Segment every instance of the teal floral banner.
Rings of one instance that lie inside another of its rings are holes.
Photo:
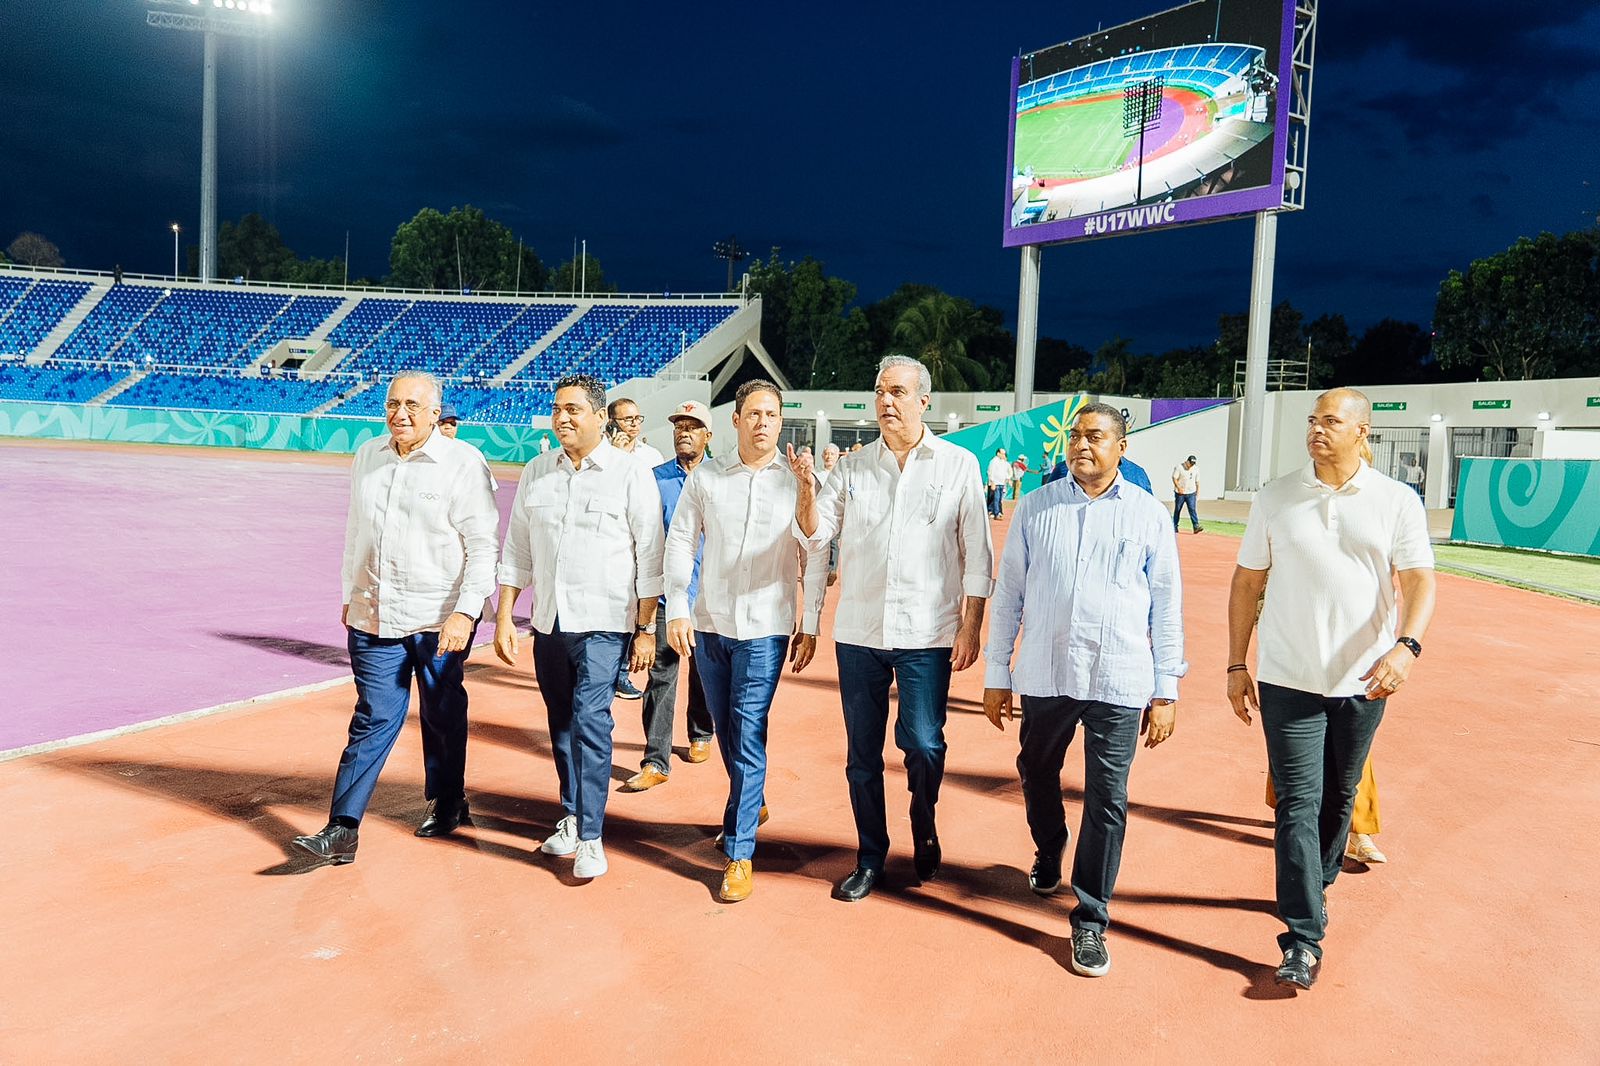
[[[1461,465],[1451,538],[1455,541],[1600,556],[1600,461],[1464,458]]]
[[[132,408],[0,401],[0,436],[69,440],[94,440],[210,446],[312,452],[352,453],[363,443],[385,432],[382,420]],[[459,438],[471,442],[493,461],[523,463],[541,452],[541,437],[556,445],[548,431],[526,427],[491,425],[463,425]]]
[[[1084,394],[1078,394],[1062,401],[1044,405],[1010,416],[972,426],[946,435],[944,439],[967,449],[977,455],[980,471],[984,471],[997,449],[1004,449],[1008,459],[1013,462],[1020,456],[1026,456],[1029,471],[1021,486],[1024,493],[1039,486],[1043,475],[1066,455],[1068,435],[1073,417],[1089,400]]]

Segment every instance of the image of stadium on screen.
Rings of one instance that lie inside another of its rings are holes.
[[[1015,59],[1013,66],[1013,104],[1004,244],[1010,246],[1067,241],[1242,215],[1282,206],[1294,0],[1200,0]]]

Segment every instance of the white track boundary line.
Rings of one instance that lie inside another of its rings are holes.
[[[149,720],[7,750],[0,751],[0,763],[27,757],[86,745],[123,736],[190,721],[277,700],[310,694],[354,682],[353,673],[340,677],[233,701]],[[531,638],[529,632],[518,628],[519,639]],[[472,650],[492,646],[492,641],[473,645]]]

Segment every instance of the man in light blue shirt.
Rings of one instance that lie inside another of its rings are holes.
[[[1070,882],[1079,902],[1072,914],[1072,969],[1083,976],[1101,976],[1111,968],[1104,936],[1126,828],[1127,782],[1139,734],[1151,748],[1165,741],[1174,729],[1178,679],[1184,675],[1180,572],[1166,510],[1153,496],[1119,476],[1118,464],[1126,448],[1126,424],[1118,409],[1097,402],[1080,409],[1069,435],[1069,476],[1025,496],[1013,517],[994,594],[985,681],[985,714],[998,729],[1012,714],[1013,692],[1020,694],[1023,713],[1018,762],[1028,822],[1037,850],[1029,882],[1036,894],[1051,895],[1060,887],[1062,858],[1071,835],[1065,820],[1060,775],[1067,749],[1081,724],[1085,734],[1085,786],[1083,818]]]

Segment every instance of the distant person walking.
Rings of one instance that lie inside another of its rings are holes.
[[[1011,476],[1011,468],[1004,449],[998,449],[987,465],[987,506],[990,519],[999,519],[1003,517],[1003,503],[1007,486]]]
[[[1196,456],[1190,455],[1185,461],[1174,468],[1172,474],[1172,481],[1174,492],[1174,507],[1172,519],[1174,533],[1178,530],[1182,509],[1187,506],[1194,534],[1204,531],[1197,514],[1197,499],[1199,488],[1199,479]]]

